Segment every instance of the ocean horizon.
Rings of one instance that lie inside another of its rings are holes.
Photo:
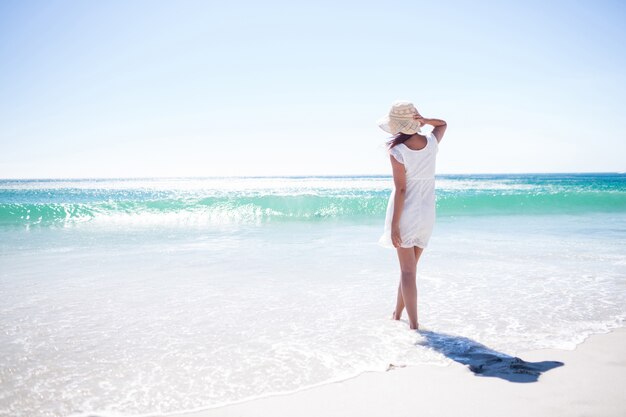
[[[102,176],[80,176],[76,177],[72,176],[66,177],[62,176],[42,177],[0,177],[0,180],[22,180],[26,181],[53,180],[88,180],[143,179],[196,179],[219,178],[277,178],[328,177],[393,177],[388,173],[383,174],[295,174],[273,175],[203,175],[197,176],[191,175],[159,176],[114,176],[110,177]],[[436,173],[435,177],[458,176],[488,176],[492,175],[496,176],[535,175],[562,175],[607,174],[626,174],[626,171],[554,171],[546,172],[542,171],[506,172],[477,172],[467,173],[463,172],[455,173]]]
[[[408,329],[405,311],[403,321],[391,321],[400,274],[396,252],[378,245],[393,180],[390,175],[277,176],[48,179],[0,179],[0,341],[4,350],[0,362],[0,412],[8,415],[49,416],[130,416],[161,415],[211,408],[351,378],[366,371],[384,372],[390,364],[446,366],[452,360],[425,344],[421,334]],[[616,173],[436,174],[437,218],[432,237],[417,267],[419,323],[424,329],[459,336],[506,356],[541,348],[573,349],[590,335],[622,327],[626,318],[626,174]]]

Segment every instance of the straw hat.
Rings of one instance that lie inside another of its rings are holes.
[[[405,101],[395,101],[392,106],[388,114],[377,120],[378,126],[383,130],[394,135],[398,133],[414,134],[420,131],[420,122],[413,119],[413,115],[418,114],[417,110],[411,102]]]

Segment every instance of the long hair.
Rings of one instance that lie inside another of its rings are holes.
[[[394,135],[392,139],[387,142],[388,149],[391,149],[399,144],[403,143],[413,136],[413,134],[407,134],[400,132],[395,135]]]

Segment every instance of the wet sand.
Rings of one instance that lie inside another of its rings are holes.
[[[348,380],[328,384],[289,394],[272,396],[223,407],[179,415],[189,417],[316,416],[400,417],[429,416],[479,416],[483,417],[520,416],[548,417],[567,416],[622,417],[626,415],[626,397],[623,390],[626,385],[626,328],[620,328],[609,333],[593,335],[573,351],[548,349],[527,352],[514,357],[503,357],[471,347],[453,352],[442,352],[454,360],[451,365],[444,367],[430,365],[406,366],[391,364],[387,372],[368,372]],[[437,339],[428,342],[436,348]]]

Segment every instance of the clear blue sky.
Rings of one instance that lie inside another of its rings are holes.
[[[383,146],[387,136],[374,123],[396,99],[412,100],[424,116],[445,119],[449,126],[438,156],[438,173],[626,171],[626,7],[622,1],[520,1],[516,2],[424,1],[387,2],[289,1],[6,1],[0,3],[0,178],[165,176],[391,174],[390,163]]]

